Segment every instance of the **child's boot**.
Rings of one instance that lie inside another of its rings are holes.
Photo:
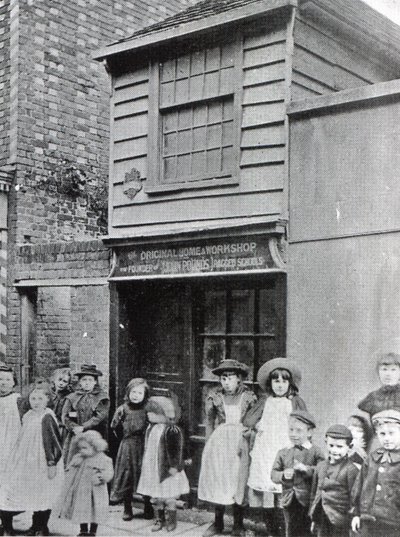
[[[50,517],[51,511],[52,510],[44,510],[46,511],[41,511],[37,512],[38,519],[37,520],[38,526],[38,530],[36,533],[37,536],[48,536],[49,534],[48,522]]]
[[[133,513],[131,500],[130,496],[125,498],[124,499],[124,511],[122,516],[122,520],[127,521],[131,521],[134,517]]]
[[[32,523],[31,527],[27,530],[26,535],[29,536],[35,536],[37,531],[39,530],[39,525],[40,517],[39,512],[35,511],[32,516]]]
[[[149,520],[153,519],[154,515],[154,510],[150,500],[150,498],[149,496],[145,496],[143,497],[144,501],[144,507],[143,518],[147,520]]]
[[[12,513],[5,511],[1,512],[1,517],[3,529],[3,536],[14,536],[15,534],[13,527],[12,520],[13,522],[13,513]]]
[[[233,506],[233,526],[232,530],[231,535],[235,537],[239,537],[244,530],[243,521],[243,508],[241,505],[235,504]]]
[[[203,534],[203,537],[211,537],[215,535],[222,534],[224,528],[224,524],[223,519],[225,508],[223,505],[217,505],[215,508],[215,520],[213,524],[211,524]]]
[[[96,523],[91,523],[90,526],[88,535],[91,536],[95,536],[97,532],[98,524]]]
[[[175,530],[177,526],[177,511],[168,509],[166,512],[166,531],[171,532]]]
[[[77,537],[87,536],[88,534],[88,524],[86,523],[81,523],[80,526],[80,532]]]
[[[152,532],[157,532],[163,529],[163,528],[165,524],[165,513],[164,508],[160,509],[156,509],[156,517],[155,517],[153,525],[151,529]]]

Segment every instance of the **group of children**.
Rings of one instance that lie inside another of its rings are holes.
[[[360,533],[364,537],[393,537],[400,534],[400,356],[390,352],[380,357],[377,366],[378,373],[382,386],[359,403],[359,410],[364,412],[368,419],[359,414],[351,415],[346,424],[334,424],[325,433],[327,458],[321,449],[312,443],[312,436],[317,423],[298,394],[301,373],[295,363],[286,358],[271,359],[260,368],[257,379],[262,392],[258,402],[243,383],[247,375],[246,365],[227,359],[212,371],[220,377],[220,388],[209,395],[206,407],[209,435],[203,454],[198,491],[199,499],[215,504],[215,520],[202,536],[207,537],[220,534],[224,531],[223,515],[226,506],[232,506],[234,522],[231,535],[240,535],[243,531],[243,505],[263,508],[269,535],[283,535],[280,520],[283,513],[285,537],[307,537],[314,533],[320,537],[348,537]],[[371,424],[375,433],[372,439]]]
[[[219,377],[219,388],[210,390],[206,400],[206,443],[203,451],[198,487],[198,499],[214,504],[215,520],[205,531],[204,537],[221,534],[224,529],[224,513],[227,506],[232,506],[234,522],[231,535],[240,535],[244,531],[243,518],[245,506],[262,509],[269,535],[282,535],[283,524],[286,537],[307,537],[313,533],[321,537],[348,537],[351,530],[365,537],[392,537],[400,535],[400,355],[386,354],[378,361],[378,373],[382,386],[359,403],[359,409],[368,415],[376,434],[371,437],[368,420],[357,414],[350,417],[346,425],[336,423],[326,431],[325,439],[327,456],[311,442],[316,423],[298,392],[302,374],[296,364],[287,358],[274,358],[260,367],[257,378],[261,391],[259,398],[243,383],[248,375],[248,366],[235,360],[223,360],[212,372]],[[49,514],[81,524],[79,535],[95,535],[99,523],[107,516],[109,501],[107,483],[111,482],[111,502],[124,504],[123,520],[133,519],[132,500],[135,493],[142,495],[144,500],[143,518],[154,518],[152,531],[174,531],[177,525],[176,509],[179,496],[189,493],[189,483],[184,470],[184,439],[179,423],[181,411],[176,395],[168,391],[151,391],[143,378],[132,379],[127,385],[124,403],[118,407],[111,421],[111,429],[120,441],[114,472],[112,461],[105,453],[109,406],[109,398],[97,382],[102,373],[94,365],[83,365],[73,379],[68,369],[57,370],[52,377],[52,385],[39,378],[30,388],[28,398],[23,398],[13,391],[17,381],[12,368],[0,362],[0,436],[3,442],[0,452],[0,512],[4,535],[13,535],[12,519],[15,514],[25,511],[33,511],[32,524],[26,535],[48,535]]]

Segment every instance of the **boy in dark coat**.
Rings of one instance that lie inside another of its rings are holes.
[[[353,502],[355,515],[352,521],[352,531],[360,532],[363,537],[398,537],[400,533],[400,410],[385,410],[373,415],[372,420],[381,447],[370,453],[363,465],[354,489]]]
[[[289,437],[293,446],[279,450],[272,469],[271,476],[273,482],[282,484],[282,504],[285,520],[285,527],[286,537],[309,537],[311,522],[308,515],[313,474],[316,466],[319,462],[324,460],[322,449],[311,444],[312,431],[315,427],[315,421],[311,414],[303,410],[298,410],[291,413],[289,419]]]
[[[358,474],[358,469],[348,457],[352,441],[352,434],[348,428],[342,425],[333,425],[326,433],[326,441],[328,452],[328,459],[319,463],[314,474],[312,489],[310,515],[312,522],[312,527],[316,529],[317,537],[348,537],[350,526],[351,492]]]

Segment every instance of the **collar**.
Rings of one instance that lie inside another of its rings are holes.
[[[308,450],[312,447],[312,443],[308,440],[301,445],[302,446],[298,446],[296,445],[292,447],[299,449],[300,450]]]
[[[328,457],[327,460],[330,466],[336,466],[341,464],[347,461],[348,459],[348,455],[345,455],[345,456],[338,460],[331,460],[328,455]]]
[[[383,462],[381,463],[388,462],[394,464],[400,463],[400,449],[398,450],[389,451],[384,449],[385,448],[378,448],[378,449],[374,451],[371,455],[372,459],[376,462]]]

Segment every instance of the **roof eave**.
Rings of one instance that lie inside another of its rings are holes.
[[[93,59],[100,61],[120,53],[132,52],[145,47],[150,47],[156,44],[161,44],[182,37],[189,36],[215,28],[223,26],[268,13],[286,7],[297,7],[299,0],[261,0],[257,3],[251,4],[226,12],[210,16],[204,19],[184,23],[170,28],[109,45],[98,50],[94,54]]]

